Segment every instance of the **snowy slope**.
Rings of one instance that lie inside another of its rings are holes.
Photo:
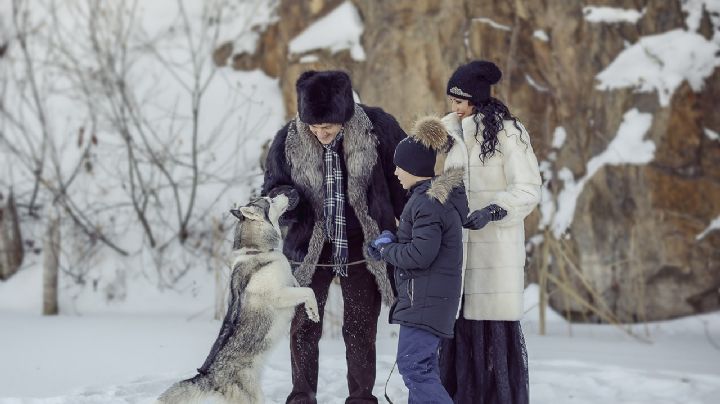
[[[191,376],[204,359],[220,325],[204,316],[187,317],[173,316],[109,315],[45,318],[24,313],[1,313],[0,356],[4,360],[0,372],[0,404],[149,403],[175,380]],[[568,325],[557,313],[548,312],[548,336],[537,335],[536,286],[532,285],[526,292],[526,315],[523,321],[530,361],[531,403],[536,404],[586,403],[716,403],[720,387],[720,313],[711,314],[647,325],[652,344],[639,342],[611,325]],[[325,337],[321,343],[319,403],[342,403],[346,395],[344,350],[342,339]],[[269,403],[282,403],[290,389],[288,340],[284,340],[270,356],[263,377],[263,388]],[[393,364],[397,341],[394,337],[381,336],[378,341],[378,369],[374,394],[382,400],[384,385]],[[408,395],[396,370],[389,382],[388,393],[395,403],[404,403]],[[645,325],[634,326],[635,334],[645,335]]]

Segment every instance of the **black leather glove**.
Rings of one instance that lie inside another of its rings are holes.
[[[495,221],[500,220],[507,215],[507,211],[506,211],[494,203],[482,209],[476,210],[469,215],[466,221],[463,225],[463,227],[471,230],[478,230],[483,228],[491,221]]]
[[[296,189],[291,186],[287,185],[283,185],[276,187],[269,191],[268,194],[269,197],[273,198],[280,194],[284,194],[288,199],[288,206],[286,211],[290,211],[296,208],[299,202],[300,197]]]

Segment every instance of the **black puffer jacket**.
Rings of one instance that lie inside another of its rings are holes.
[[[463,171],[455,168],[433,179],[421,182],[411,189],[411,196],[402,213],[397,235],[399,242],[386,245],[382,250],[383,259],[396,267],[395,280],[399,298],[390,311],[390,322],[424,329],[441,337],[451,338],[462,292],[463,231],[462,224],[467,217],[469,209],[463,183]]]

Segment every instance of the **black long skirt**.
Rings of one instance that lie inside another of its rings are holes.
[[[527,350],[519,321],[477,321],[463,319],[461,315],[455,325],[455,339],[443,339],[440,349],[440,371],[442,383],[456,404],[529,404],[529,384]]]

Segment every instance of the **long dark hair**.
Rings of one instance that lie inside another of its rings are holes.
[[[497,135],[504,127],[503,120],[512,120],[515,127],[522,132],[518,119],[511,114],[507,106],[501,101],[491,96],[487,101],[478,105],[470,104],[475,108],[476,112],[473,117],[476,127],[475,139],[481,146],[480,160],[485,163],[485,159],[493,156],[497,150],[497,146],[499,142]],[[482,141],[478,138],[480,123],[482,123],[484,127],[482,134]]]

